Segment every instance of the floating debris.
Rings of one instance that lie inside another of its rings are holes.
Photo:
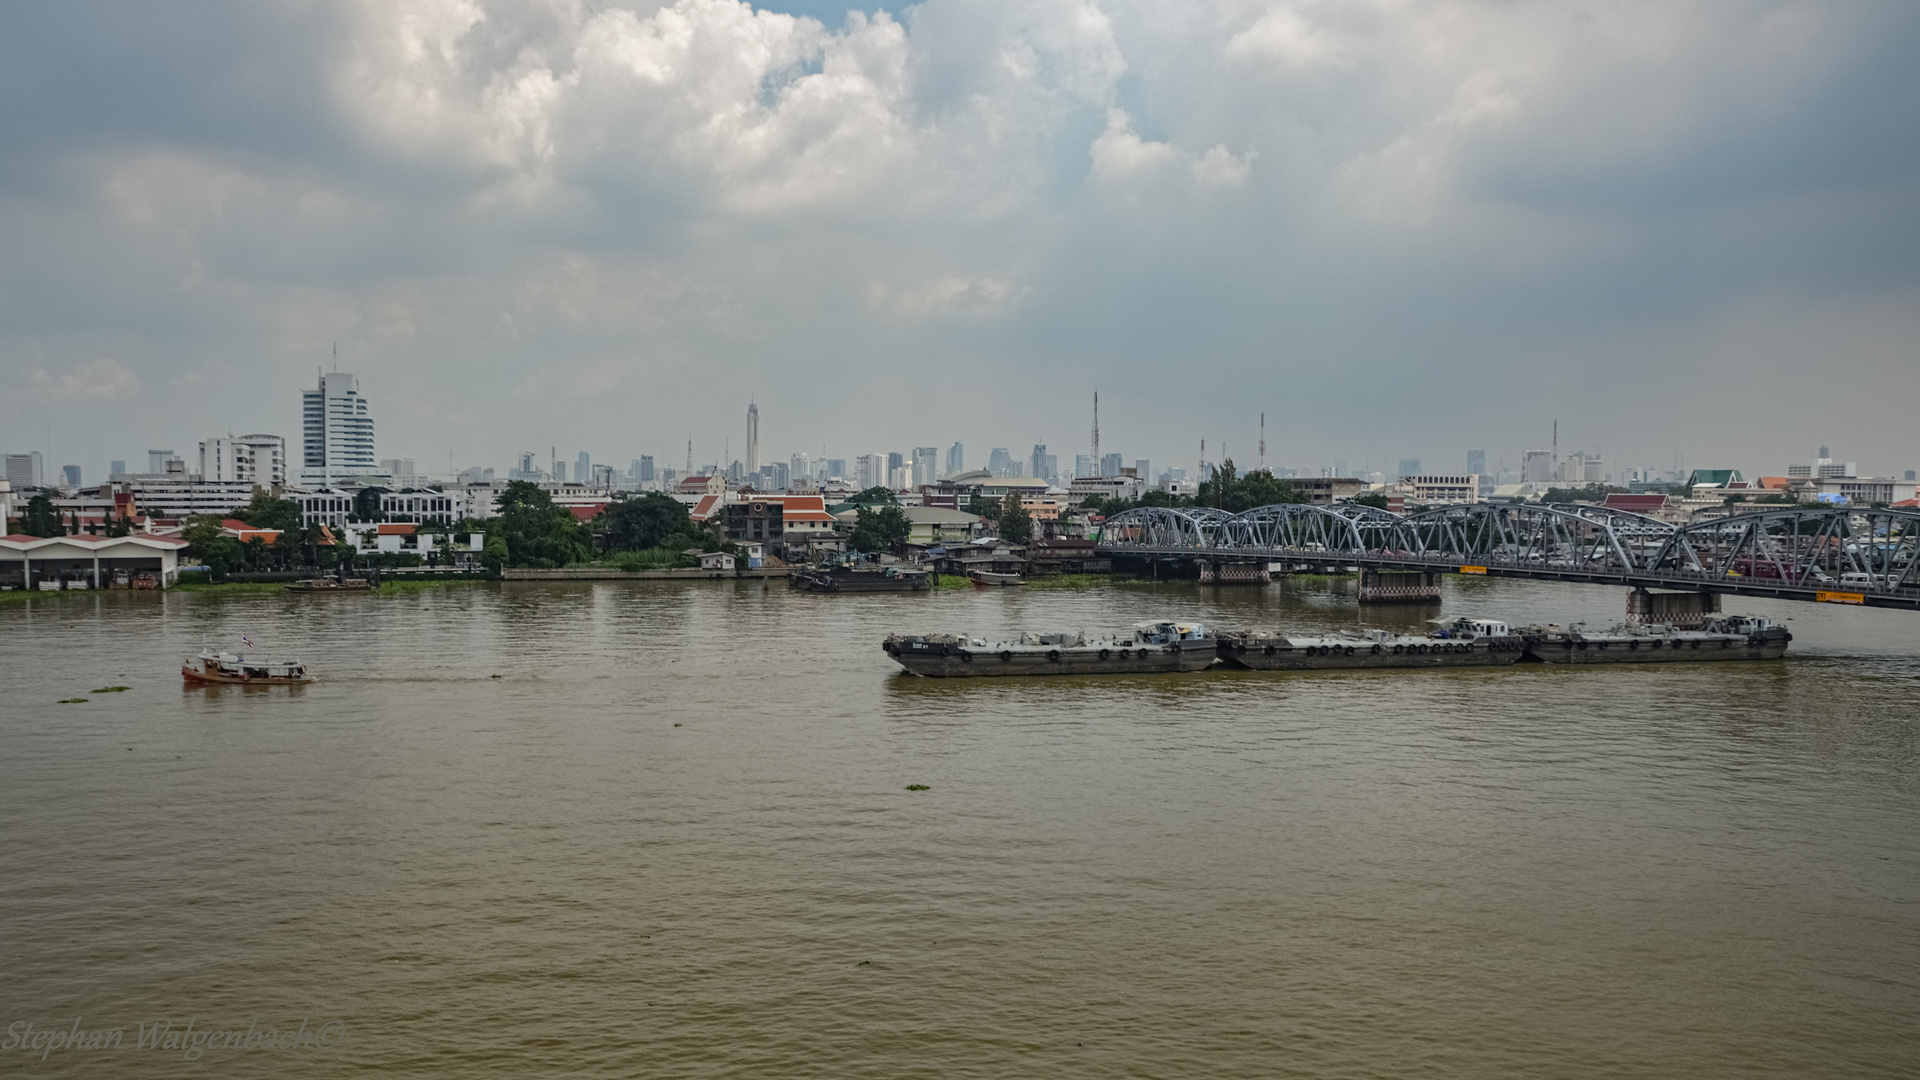
[[[682,723],[677,722],[672,725],[675,727],[681,727]]]
[[[502,678],[502,675],[498,674],[493,674],[489,676],[492,679],[498,679]]]
[[[906,790],[913,791],[921,791],[930,790],[930,786],[922,784],[911,784],[906,786]]]
[[[62,699],[56,702],[60,704],[79,703],[86,703],[90,699],[82,697],[75,697],[77,698]]]
[[[109,686],[94,689],[89,693],[98,694],[123,692],[131,689],[127,686]]]
[[[864,960],[860,962],[855,966],[867,966],[872,963],[870,961]]]

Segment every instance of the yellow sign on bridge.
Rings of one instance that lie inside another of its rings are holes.
[[[1459,568],[1459,572],[1463,574],[1473,574],[1484,575],[1488,573],[1488,568],[1484,566],[1478,566],[1464,565]]]
[[[1866,598],[1864,594],[1847,592],[1819,591],[1815,594],[1817,602],[1859,605],[1864,605]]]

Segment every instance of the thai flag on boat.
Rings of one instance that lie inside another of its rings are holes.
[[[241,640],[244,647],[253,648],[253,643],[249,637],[243,635]]]

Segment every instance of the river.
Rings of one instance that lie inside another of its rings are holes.
[[[1083,1077],[1914,1077],[1920,1056],[1920,615],[1729,599],[1727,609],[1788,617],[1797,640],[1783,662],[1450,671],[942,681],[901,676],[877,646],[890,630],[1113,629],[1169,613],[1229,626],[1415,626],[1436,609],[1355,609],[1350,582],[1303,579],[1257,589],[1175,583],[847,597],[791,593],[781,582],[460,585],[395,596],[305,596],[270,592],[58,595],[0,605],[0,840],[0,1029],[0,1074],[64,1076]],[[1516,621],[1618,620],[1623,589],[1450,579],[1445,611]],[[233,648],[244,633],[263,651],[297,654],[323,677],[305,688],[183,689],[177,665],[203,643]],[[134,1047],[161,1020],[169,1032],[254,1030],[257,1045]],[[65,1045],[34,1033],[125,1029],[122,1046]],[[266,1049],[256,1033],[299,1025],[298,1048]]]

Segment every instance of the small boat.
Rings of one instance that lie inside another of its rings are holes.
[[[1018,639],[996,642],[964,635],[890,635],[883,643],[884,652],[911,673],[928,677],[962,677],[1040,675],[1131,674],[1198,671],[1215,663],[1217,641],[1201,623],[1164,620],[1137,624],[1129,634],[1090,639],[1083,633],[1022,633]]]
[[[1004,573],[976,569],[968,572],[968,576],[974,585],[980,587],[1009,586],[1025,585],[1024,577],[1016,573]]]
[[[188,684],[296,685],[314,682],[316,678],[308,672],[303,663],[291,660],[248,659],[247,655],[203,650],[199,655],[185,659],[182,669],[183,677]]]
[[[350,578],[340,579],[324,577],[297,580],[286,585],[287,591],[304,592],[334,592],[339,591],[366,592],[371,590],[371,582],[365,578]]]

